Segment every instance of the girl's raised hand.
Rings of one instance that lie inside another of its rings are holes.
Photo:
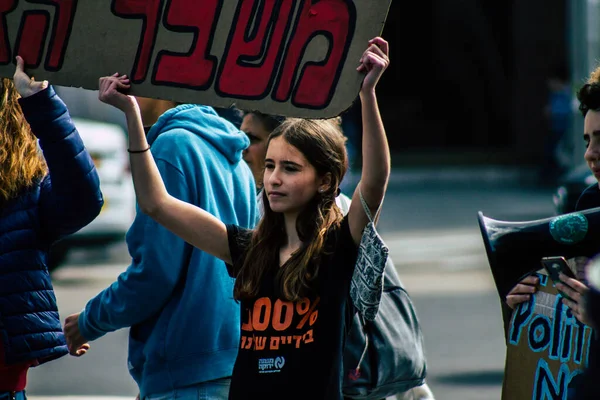
[[[47,80],[41,81],[35,81],[34,77],[30,77],[25,73],[24,68],[24,61],[21,56],[16,56],[16,69],[13,78],[13,83],[17,91],[21,97],[25,98],[37,93],[47,88],[49,84]]]
[[[105,103],[113,106],[124,112],[136,101],[132,97],[123,93],[124,92],[130,89],[130,82],[127,75],[120,75],[116,73],[111,76],[101,77],[99,80],[99,100]]]
[[[369,41],[369,46],[363,54],[360,60],[360,65],[357,67],[357,71],[366,73],[362,86],[361,91],[373,91],[383,72],[386,69],[390,62],[389,57],[389,46],[387,41],[380,37],[376,37]]]

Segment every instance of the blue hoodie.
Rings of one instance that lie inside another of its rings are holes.
[[[80,331],[87,340],[94,340],[108,332],[131,326],[129,346],[129,371],[139,386],[141,397],[207,381],[231,376],[239,344],[239,304],[233,300],[233,283],[222,261],[191,246],[158,224],[139,210],[126,238],[132,263],[116,282],[89,301],[79,318]],[[242,158],[242,152],[249,144],[247,137],[230,123],[219,117],[212,108],[187,104],[171,109],[162,115],[148,133],[151,150],[169,193],[182,200],[198,206],[225,222],[252,228],[256,219],[255,184],[250,170]]]

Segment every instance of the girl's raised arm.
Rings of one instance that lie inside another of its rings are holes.
[[[111,76],[100,78],[99,87],[99,100],[122,110],[126,116],[128,129],[130,161],[137,202],[141,210],[162,225],[192,245],[231,264],[231,257],[228,244],[226,226],[214,216],[198,207],[179,200],[168,193],[149,148],[142,124],[139,107],[135,98],[121,93],[130,88],[129,79],[124,75],[115,74]]]
[[[362,232],[368,222],[368,218],[363,209],[360,199],[360,190],[373,216],[382,202],[387,188],[391,165],[389,148],[384,127],[379,111],[375,89],[376,85],[384,71],[389,64],[389,47],[387,42],[380,37],[369,40],[369,46],[360,59],[361,64],[356,70],[366,72],[360,93],[362,109],[362,127],[363,131],[362,140],[362,173],[361,180],[354,193],[348,215],[351,234],[356,244],[360,243]]]

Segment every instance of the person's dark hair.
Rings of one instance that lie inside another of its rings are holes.
[[[591,74],[587,82],[581,87],[577,93],[577,98],[580,102],[579,109],[582,114],[584,118],[589,110],[600,110],[600,67],[597,67]]]
[[[313,120],[289,118],[271,133],[267,146],[274,139],[280,137],[300,151],[315,169],[319,176],[331,175],[331,184],[326,192],[317,193],[297,218],[296,229],[303,244],[299,250],[293,253],[284,269],[279,267],[279,251],[286,238],[283,214],[272,212],[265,190],[263,194],[264,215],[253,233],[248,251],[236,280],[234,290],[234,296],[237,300],[257,296],[262,279],[269,268],[277,268],[276,277],[280,295],[288,301],[297,301],[312,288],[312,281],[318,276],[321,258],[325,250],[325,238],[330,229],[338,227],[344,217],[335,202],[339,186],[348,167],[348,161],[345,146],[345,138],[340,130],[339,120]]]
[[[268,133],[275,131],[274,130],[278,127],[285,121],[285,117],[270,114],[266,114],[255,110],[247,111],[243,114],[246,115],[251,114],[258,119]]]
[[[240,129],[242,121],[243,116],[243,112],[234,106],[228,107],[213,107],[219,116],[227,120],[233,124],[238,129]]]

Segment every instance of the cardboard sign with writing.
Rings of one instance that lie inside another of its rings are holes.
[[[590,341],[591,328],[577,320],[568,307],[562,304],[562,298],[547,275],[543,274],[539,270],[538,275],[540,279],[539,289],[529,302],[523,303],[515,309],[511,317],[508,335],[506,360],[502,396],[503,400],[529,399],[536,400],[565,400],[574,383],[573,378],[582,372],[587,364]]]
[[[132,80],[132,94],[178,101],[227,107],[234,103],[242,109],[253,109],[274,114],[303,117],[329,117],[337,115],[349,107],[357,95],[364,75],[355,71],[370,39],[381,34],[391,0],[110,0],[0,0],[0,76],[12,77],[14,70],[14,56],[19,55],[25,59],[27,71],[39,80],[46,79],[52,84],[97,89],[99,77],[116,73],[127,74]]]

